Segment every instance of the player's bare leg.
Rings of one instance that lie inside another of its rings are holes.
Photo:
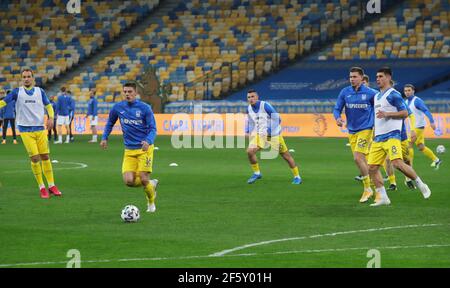
[[[370,187],[370,183],[369,170],[366,157],[365,154],[355,151],[353,154],[355,163],[359,170],[362,177],[362,179],[364,190],[362,195],[359,201],[360,203],[364,203],[368,201],[373,194],[372,188]]]
[[[253,175],[248,179],[247,183],[250,184],[254,183],[257,180],[262,178],[262,176],[259,167],[256,154],[260,149],[259,147],[249,147],[247,150],[247,155],[253,171]]]
[[[431,191],[427,185],[423,182],[412,167],[408,165],[401,159],[394,159],[396,160],[392,160],[392,165],[410,179],[414,180],[417,186],[423,195],[424,198],[427,199],[431,196]]]
[[[384,182],[379,167],[381,166],[377,165],[369,165],[369,174],[376,188],[377,198],[376,196],[375,203],[370,205],[372,207],[384,205],[390,205],[390,201],[388,197],[384,186]]]

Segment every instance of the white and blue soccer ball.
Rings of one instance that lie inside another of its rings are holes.
[[[445,146],[441,145],[439,145],[436,147],[436,151],[438,154],[442,154],[445,153],[446,150]]]
[[[128,222],[136,222],[139,220],[140,216],[140,212],[138,208],[136,206],[132,205],[126,205],[123,209],[121,213],[121,217],[123,221]]]

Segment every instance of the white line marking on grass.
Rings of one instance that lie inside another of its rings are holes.
[[[234,254],[232,255],[214,256],[210,255],[196,256],[168,257],[140,258],[121,259],[99,260],[81,260],[81,266],[84,263],[103,263],[126,262],[136,262],[153,261],[176,260],[203,259],[211,258],[242,257],[272,255],[290,254],[311,253],[341,252],[362,250],[365,251],[371,249],[377,249],[381,250],[386,249],[392,250],[401,249],[428,248],[435,248],[450,247],[450,243],[448,244],[428,244],[420,245],[398,246],[361,247],[347,248],[316,249],[284,251],[275,252],[257,253]],[[4,264],[0,264],[0,267],[32,266],[54,265],[59,264],[66,264],[68,261],[57,261],[53,262],[47,261],[49,262],[36,262],[24,263]]]
[[[55,171],[66,170],[83,169],[88,167],[88,165],[84,163],[72,162],[60,162],[56,163],[52,163],[53,169]],[[2,173],[6,174],[19,173],[26,173],[30,172],[30,170],[26,170],[25,169],[21,170],[17,170],[3,171]],[[77,165],[74,167],[59,167],[58,168],[59,164],[66,164]]]
[[[292,241],[308,239],[337,236],[338,235],[343,235],[359,233],[375,232],[389,230],[393,230],[413,228],[430,227],[438,226],[442,226],[444,224],[422,224],[418,225],[410,225],[389,227],[377,228],[373,228],[369,229],[348,231],[337,232],[307,236],[296,237],[271,240],[248,244],[229,249],[220,251],[209,255],[214,256],[223,256],[230,253],[248,248],[253,247],[272,244],[274,243]]]
[[[320,237],[332,236],[350,234],[359,233],[380,231],[400,229],[444,226],[449,224],[421,224],[417,225],[410,225],[359,230],[339,232],[300,237],[279,239],[275,240],[261,242],[245,245],[245,248],[241,248],[242,246],[208,255],[172,257],[135,258],[116,259],[102,260],[81,260],[81,266],[84,263],[103,263],[126,262],[151,261],[178,260],[200,259],[229,257],[243,257],[267,255],[295,254],[306,253],[342,252],[359,250],[380,249],[389,249],[393,250],[398,249],[427,248],[431,248],[450,247],[450,244],[430,244],[402,246],[360,247],[320,249],[299,250],[257,253],[245,253],[228,255],[229,252],[224,253],[224,251],[234,251],[241,250],[246,248],[285,241],[308,239],[312,239]],[[0,264],[0,267],[33,266],[51,265],[62,264],[66,264],[67,261],[49,261],[45,262],[14,263],[8,264]]]

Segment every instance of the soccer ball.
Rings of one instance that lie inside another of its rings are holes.
[[[442,145],[438,145],[436,149],[436,152],[439,154],[445,153],[445,149],[446,150],[444,146]]]
[[[140,213],[138,208],[136,206],[132,205],[126,205],[123,209],[121,213],[121,217],[123,221],[128,222],[136,222],[138,221],[140,217]]]

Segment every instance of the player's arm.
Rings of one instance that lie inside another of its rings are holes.
[[[42,101],[45,106],[48,116],[47,123],[46,122],[47,129],[52,129],[54,124],[54,111],[53,107],[46,94],[44,90],[40,88],[41,90]]]
[[[415,103],[415,107],[419,110],[423,112],[427,117],[429,119],[430,125],[434,131],[436,128],[434,118],[422,99],[416,99]]]
[[[4,107],[9,103],[13,101],[17,101],[18,95],[18,89],[16,88],[11,92],[2,100],[0,100],[0,109]]]
[[[146,138],[143,142],[143,147],[141,148],[145,151],[147,151],[149,145],[155,144],[154,143],[154,141],[156,137],[156,133],[157,131],[156,127],[156,123],[154,115],[150,106],[149,109],[146,114],[146,123],[149,125],[150,129],[150,130]]]
[[[336,124],[340,127],[344,126],[344,122],[342,118],[341,117],[342,111],[345,105],[343,90],[342,90],[339,95],[337,101],[333,110],[333,114],[336,121]]]
[[[253,130],[254,130],[255,124],[253,120],[249,115],[248,110],[247,111],[247,116],[245,128],[245,132],[247,136],[250,135]]]
[[[93,114],[92,116],[94,117],[98,115],[98,101],[95,99],[93,102]]]
[[[104,149],[108,148],[107,147],[107,144],[108,138],[118,118],[118,114],[116,110],[116,106],[114,106],[111,110],[109,114],[108,120],[105,126],[104,132],[102,136],[102,141],[100,142],[100,146]]]

